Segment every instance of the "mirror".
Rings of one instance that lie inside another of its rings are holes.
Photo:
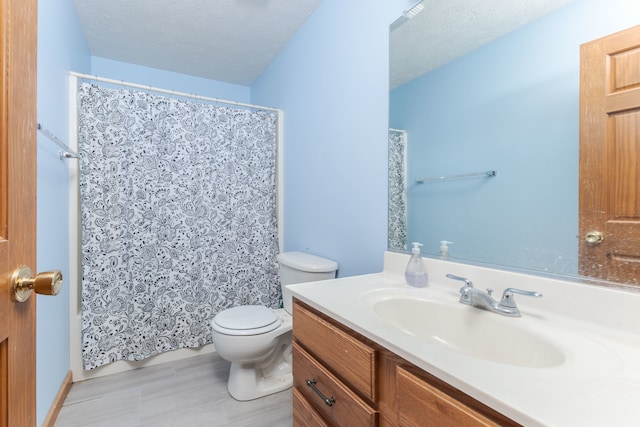
[[[419,4],[424,9],[412,17],[408,12],[391,26],[390,47],[391,90],[390,95],[389,250],[407,251],[407,245],[414,241],[423,242],[422,254],[440,256],[440,241],[449,241],[447,256],[457,260],[566,276],[578,277],[578,216],[580,45],[640,23],[640,8],[635,0],[514,1],[424,0]]]

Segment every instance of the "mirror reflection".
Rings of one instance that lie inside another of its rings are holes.
[[[389,249],[405,251],[412,241],[424,243],[423,254],[440,256],[442,241],[450,242],[443,254],[452,258],[543,272],[575,276],[580,273],[579,246],[584,244],[584,236],[579,236],[580,110],[580,45],[640,23],[640,5],[634,0],[581,0],[553,2],[514,2],[506,0],[480,5],[461,0],[442,2],[424,0],[423,10],[412,18],[402,16],[391,28],[391,57],[389,204]],[[503,35],[472,31],[474,17],[481,20],[484,12],[506,22],[491,23],[487,26],[507,33]],[[523,4],[508,12],[513,3],[545,4],[541,9],[523,11]],[[450,39],[457,34],[468,38]],[[497,172],[494,176],[484,173],[492,170]]]

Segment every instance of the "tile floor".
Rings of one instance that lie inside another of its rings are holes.
[[[55,427],[170,427],[188,426],[243,427],[290,427],[292,423],[292,408],[291,389],[251,401],[239,402],[230,397],[226,389],[229,363],[215,354],[207,354],[180,361],[172,362],[76,383],[72,387],[58,416]]]

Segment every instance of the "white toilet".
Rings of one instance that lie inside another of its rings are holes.
[[[223,358],[231,362],[227,388],[232,397],[242,401],[254,399],[292,387],[291,352],[292,324],[292,296],[284,285],[330,279],[334,278],[339,265],[334,261],[302,252],[284,252],[277,256],[283,299],[284,309],[272,309],[258,305],[244,305],[223,310],[212,319],[212,339],[217,352]]]

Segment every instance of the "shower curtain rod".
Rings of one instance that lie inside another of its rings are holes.
[[[170,90],[144,85],[106,78],[95,75],[89,75],[71,71],[69,75],[76,77],[100,82],[129,87],[182,97],[219,103],[227,104],[249,108],[279,112],[280,110],[276,108],[262,106],[210,97],[203,96]]]

